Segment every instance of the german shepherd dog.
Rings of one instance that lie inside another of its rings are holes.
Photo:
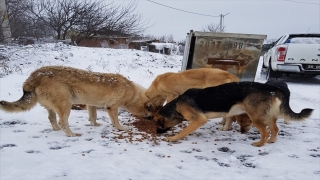
[[[214,68],[199,68],[195,69],[190,69],[185,71],[177,72],[179,73],[168,72],[157,76],[147,90],[146,94],[150,99],[153,104],[158,109],[163,106],[164,102],[168,103],[183,93],[187,90],[191,88],[203,88],[220,85],[225,83],[234,82],[239,82],[239,79],[234,75],[226,71],[220,69]],[[239,123],[240,127],[243,131],[251,129],[251,120],[244,115],[241,115],[233,117]],[[224,116],[221,123],[225,125],[226,120]]]
[[[239,114],[241,115],[237,115],[232,118],[233,122],[237,122],[240,126],[240,132],[242,133],[246,133],[251,128],[252,124],[252,123],[248,115],[246,114]],[[290,97],[290,91],[287,84],[283,81],[279,80],[270,80],[265,83],[267,84],[275,86],[279,88],[284,92],[286,96]],[[229,130],[232,122],[230,118],[227,120],[230,122],[226,123],[226,120],[228,119],[224,118],[223,119],[220,123],[224,125],[222,128],[218,128],[221,130],[225,130],[223,131]],[[286,124],[290,124],[290,120],[286,118],[284,120],[285,125]]]
[[[120,130],[127,130],[127,128],[119,124],[118,115],[118,108],[121,107],[127,110],[133,114],[140,117],[151,118],[154,109],[152,104],[145,94],[145,88],[129,80],[120,74],[104,73],[91,72],[70,67],[56,66],[48,66],[35,70],[23,84],[23,95],[19,100],[14,102],[0,101],[0,109],[10,113],[17,112],[28,111],[38,103],[48,110],[48,117],[54,131],[62,129],[67,136],[76,136],[80,135],[72,132],[69,127],[68,118],[71,110],[72,104],[86,104],[88,109],[90,124],[94,126],[100,126],[96,121],[96,107],[104,107],[108,113],[114,127]],[[57,123],[56,114],[59,116],[59,123]]]
[[[252,146],[263,146],[266,142],[271,143],[276,141],[278,132],[279,130],[276,123],[278,117],[282,117],[293,120],[300,121],[309,117],[312,113],[313,109],[304,109],[299,113],[293,112],[289,105],[289,97],[282,89],[270,84],[264,84],[256,82],[231,82],[214,87],[210,87],[203,89],[190,89],[174,100],[162,107],[154,116],[154,120],[156,121],[158,133],[164,133],[177,124],[185,120],[189,121],[189,125],[176,135],[165,139],[168,141],[177,141],[205,124],[210,118],[225,117],[229,118],[233,116],[246,113],[251,120],[253,125],[260,131],[261,138],[259,142],[254,142]],[[271,133],[270,139],[267,129],[267,125]]]

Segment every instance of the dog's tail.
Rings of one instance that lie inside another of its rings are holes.
[[[284,118],[285,119],[296,121],[302,121],[311,116],[313,109],[308,108],[302,109],[300,113],[297,113],[292,110],[289,105],[289,96],[287,100],[288,101],[283,101],[280,107],[281,111],[283,112]]]
[[[12,113],[19,112],[27,111],[34,107],[37,103],[37,97],[35,93],[35,88],[37,85],[37,80],[36,82],[33,78],[29,77],[25,82],[23,86],[23,95],[19,100],[14,102],[0,101],[0,109],[4,111]]]
[[[0,101],[0,109],[5,111],[8,112],[12,113],[17,112],[27,111],[34,107],[37,103],[37,99],[35,94],[33,92],[29,92],[25,91],[24,90],[23,95],[19,100],[14,102]]]

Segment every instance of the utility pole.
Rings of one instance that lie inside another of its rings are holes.
[[[5,44],[6,43],[10,43],[12,42],[11,33],[10,27],[9,20],[7,12],[5,0],[0,0],[0,21],[3,34]]]
[[[225,16],[229,14],[230,13],[228,13],[224,15],[220,14],[220,31],[221,33],[223,29],[224,17]]]

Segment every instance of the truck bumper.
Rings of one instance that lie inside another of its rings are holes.
[[[281,65],[277,65],[277,71],[284,72],[292,73],[305,74],[309,74],[320,75],[320,69],[318,70],[308,70],[304,69],[302,65],[300,64],[279,64]]]

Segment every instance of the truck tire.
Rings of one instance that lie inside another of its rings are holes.
[[[277,79],[282,77],[282,73],[277,71],[272,70],[271,64],[271,60],[270,60],[269,64],[269,68],[268,66],[267,69],[266,80],[270,80]]]

